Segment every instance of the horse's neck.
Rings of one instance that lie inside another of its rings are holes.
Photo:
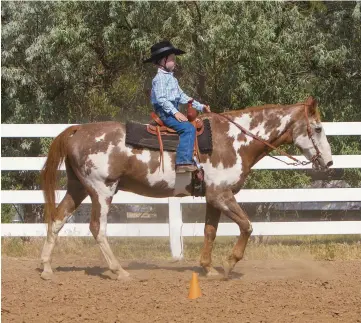
[[[283,144],[289,140],[289,138],[286,134],[290,126],[294,121],[296,107],[291,106],[287,107],[281,106],[272,107],[241,110],[236,113],[232,114],[233,121],[239,124],[261,139],[277,147]],[[266,155],[265,152],[268,148],[261,142],[248,136],[247,141],[249,142],[247,152],[245,152],[250,159],[250,164],[252,165]]]

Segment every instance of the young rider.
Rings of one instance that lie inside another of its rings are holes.
[[[179,144],[177,148],[176,161],[176,172],[179,173],[196,171],[197,167],[193,163],[193,151],[196,132],[195,128],[188,120],[178,109],[179,104],[186,104],[192,99],[184,93],[178,84],[178,80],[174,77],[173,73],[175,66],[175,56],[184,54],[185,52],[176,48],[168,41],[163,41],[155,44],[151,48],[151,57],[143,61],[144,63],[153,62],[158,68],[157,73],[152,82],[151,98],[151,102],[154,108],[155,112],[166,126],[175,130],[179,135]],[[209,106],[204,105],[193,99],[192,106],[199,111],[210,112]]]

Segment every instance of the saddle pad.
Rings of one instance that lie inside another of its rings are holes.
[[[160,149],[158,139],[156,135],[150,134],[147,130],[147,125],[133,122],[126,122],[126,137],[125,144],[133,146],[139,148],[146,148],[158,150]],[[201,153],[208,153],[212,152],[212,136],[210,124],[209,120],[204,119],[204,132],[198,136],[198,143],[199,149]],[[179,135],[162,135],[163,147],[164,151],[176,151],[179,141]]]

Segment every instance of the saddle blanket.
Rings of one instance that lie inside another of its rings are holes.
[[[147,131],[147,125],[133,122],[126,122],[126,137],[125,144],[133,146],[139,148],[145,148],[157,150],[160,150],[159,142],[157,136],[152,134]],[[198,136],[198,144],[200,152],[206,154],[212,152],[213,147],[212,144],[212,134],[209,120],[203,120],[204,126],[204,130],[202,134]],[[163,147],[164,151],[176,151],[179,141],[179,136],[175,134],[173,135],[162,135]]]

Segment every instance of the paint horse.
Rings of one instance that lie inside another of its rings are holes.
[[[45,202],[45,213],[48,224],[47,236],[41,255],[43,267],[42,278],[50,279],[52,275],[51,257],[57,235],[69,217],[88,195],[91,199],[92,205],[90,230],[101,250],[111,271],[115,273],[119,279],[129,280],[129,273],[123,269],[111,250],[106,237],[107,216],[113,196],[118,190],[131,192],[150,197],[174,197],[175,176],[175,152],[163,152],[164,172],[160,170],[159,151],[135,148],[125,144],[125,126],[117,122],[100,122],[69,127],[56,137],[50,147],[48,157],[42,172],[42,179]],[[238,261],[242,259],[249,238],[252,232],[252,226],[246,214],[238,204],[234,196],[241,189],[252,166],[269,152],[268,144],[277,147],[281,145],[294,143],[308,160],[312,161],[314,168],[326,169],[332,165],[331,149],[322,126],[316,102],[311,96],[306,102],[289,105],[268,105],[218,114],[202,114],[200,118],[209,120],[212,131],[213,149],[211,153],[200,155],[200,162],[204,170],[206,209],[204,245],[201,254],[200,262],[207,276],[218,274],[212,265],[211,254],[221,213],[229,217],[239,226],[240,236],[227,260],[224,264],[226,278]],[[66,195],[56,208],[55,204],[56,174],[59,166],[65,160],[68,183]],[[257,135],[257,139],[248,134]]]

